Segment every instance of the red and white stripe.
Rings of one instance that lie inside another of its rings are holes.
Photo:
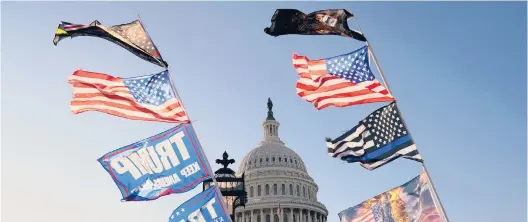
[[[88,27],[88,25],[76,24],[66,24],[63,26],[65,31],[69,31],[76,30]]]
[[[375,218],[371,210],[369,210],[363,214],[357,216],[351,220],[350,220],[346,222],[375,222]]]
[[[121,78],[111,76],[106,74],[76,70],[68,79],[68,83],[73,85],[73,97],[71,101],[71,109],[74,114],[81,113],[87,111],[97,111],[129,119],[138,120],[177,123],[185,123],[189,122],[188,117],[179,100],[175,98],[170,99],[159,106],[148,105],[136,103],[134,97],[130,93],[128,89],[124,84]]]
[[[300,56],[294,53],[293,58],[293,65],[300,77],[296,85],[297,94],[302,98],[312,103],[319,110],[330,106],[343,107],[354,105],[378,102],[383,102],[394,101],[393,97],[388,91],[378,80],[369,81],[365,81],[358,84],[336,76],[330,75],[327,70],[325,59],[314,60],[310,60],[305,56]]]

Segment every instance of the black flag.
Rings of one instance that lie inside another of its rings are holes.
[[[67,22],[62,22],[57,28],[53,42],[56,46],[58,42],[65,38],[71,38],[79,36],[89,36],[102,38],[112,42],[126,49],[141,58],[152,63],[166,68],[168,65],[161,56],[158,50],[146,32],[143,26],[139,20],[124,24],[106,27],[96,20],[89,25],[75,24]]]
[[[333,9],[316,11],[307,15],[296,9],[277,9],[271,19],[272,23],[271,27],[264,29],[264,32],[272,36],[276,37],[280,35],[294,34],[307,35],[339,35],[353,38],[357,40],[365,42],[366,39],[361,32],[349,29],[347,19],[352,18],[353,14],[343,9]]]

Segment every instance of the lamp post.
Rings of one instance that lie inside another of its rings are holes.
[[[231,207],[231,215],[232,221],[235,221],[235,208],[242,206],[244,207],[247,202],[247,193],[245,189],[244,179],[245,177],[243,173],[240,178],[236,176],[234,171],[226,166],[230,164],[236,163],[234,159],[228,159],[229,155],[225,152],[224,152],[221,159],[217,159],[216,162],[217,164],[221,164],[223,167],[214,172],[215,174],[214,176],[225,202],[228,206],[228,211]],[[208,189],[213,183],[213,178],[203,181],[203,190]]]

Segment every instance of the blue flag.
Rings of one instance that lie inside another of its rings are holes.
[[[210,172],[203,152],[197,141],[197,138],[192,128],[189,124],[181,124],[177,126],[159,134],[123,147],[106,154],[98,160],[113,179],[119,188],[123,197],[122,201],[144,201],[157,199],[157,198],[174,193],[182,193],[191,190],[204,180],[210,178]]]
[[[230,222],[231,220],[230,216],[227,214],[223,204],[222,203],[222,197],[215,185],[211,187],[195,196],[179,206],[178,208],[173,211],[169,218],[168,222]]]

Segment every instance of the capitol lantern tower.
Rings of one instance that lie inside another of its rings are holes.
[[[273,105],[270,99],[268,99],[268,114],[266,119],[262,124],[264,131],[263,138],[259,145],[248,153],[241,162],[237,174],[240,175],[245,172],[245,183],[248,199],[245,208],[237,208],[235,215],[236,222],[326,222],[328,212],[325,206],[317,200],[318,186],[308,173],[304,163],[298,154],[290,148],[286,147],[279,137],[279,129],[280,123],[274,118],[272,109]]]

